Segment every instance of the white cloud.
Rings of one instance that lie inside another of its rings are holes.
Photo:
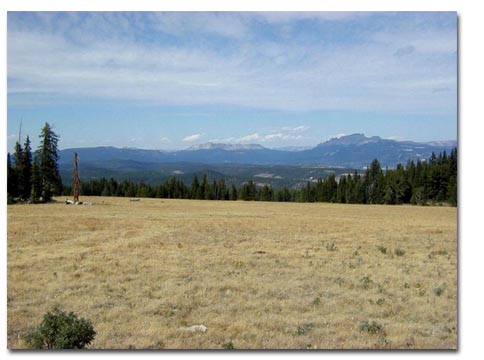
[[[310,19],[322,21],[336,21],[347,20],[352,19],[356,17],[368,16],[372,13],[365,12],[337,11],[320,12],[314,11],[285,12],[284,11],[280,12],[258,12],[257,15],[261,17],[266,21],[270,23],[278,24],[283,23],[290,23],[295,21],[306,20]]]
[[[261,137],[258,133],[254,133],[243,137],[237,140],[240,142],[247,142],[256,140],[260,140],[261,138]]]
[[[298,19],[317,18],[324,20],[344,20],[367,14],[337,13],[268,13],[252,15],[248,13],[152,14],[149,21],[121,13],[90,14],[82,23],[76,14],[63,18],[57,29],[54,19],[45,20],[47,31],[38,31],[27,26],[8,26],[8,86],[9,104],[18,105],[42,101],[55,103],[62,99],[77,99],[81,98],[143,102],[161,105],[216,105],[297,111],[326,110],[376,111],[448,112],[454,109],[457,81],[455,74],[456,58],[456,34],[451,31],[446,32],[428,31],[420,33],[410,31],[382,30],[376,33],[362,33],[362,42],[327,45],[318,41],[303,43],[297,41],[253,40],[248,32],[253,18],[261,17],[269,23],[289,23]],[[220,43],[207,41],[210,46],[194,45],[189,40],[172,45],[136,42],[134,33],[143,27],[190,38],[185,34],[210,33],[238,40],[230,46],[220,47]],[[406,46],[415,49],[409,56],[392,56]],[[303,127],[293,127],[282,132],[302,132],[308,130]],[[68,24],[79,24],[80,29],[69,30]],[[433,91],[444,86],[454,91]]]
[[[303,138],[302,135],[292,135],[280,133],[275,133],[277,134],[271,134],[265,135],[263,139],[266,141],[283,140],[298,140]]]
[[[307,126],[300,125],[302,126],[290,127],[284,127],[280,128],[284,131],[293,132],[305,132],[309,130],[310,128]]]
[[[179,13],[175,12],[158,12],[150,14],[155,28],[159,31],[175,35],[181,35],[193,33],[207,33],[229,38],[243,38],[250,30],[249,24],[246,22],[244,17],[237,13],[223,12]]]
[[[227,143],[240,142],[240,139],[239,139],[235,137],[229,137],[225,138],[219,138],[209,139],[208,142],[211,143]]]
[[[388,136],[387,139],[401,141],[406,140],[401,136],[396,135],[392,136]]]
[[[183,138],[182,141],[187,142],[193,142],[198,140],[204,135],[202,134],[192,134],[194,135],[190,135]]]
[[[281,133],[271,133],[263,135],[258,133],[254,133],[237,139],[232,138],[224,140],[235,140],[235,142],[245,142],[256,141],[261,142],[282,141],[295,140],[299,140],[303,138],[303,136],[299,134],[297,135]]]

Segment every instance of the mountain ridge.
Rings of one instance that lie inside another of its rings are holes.
[[[354,134],[332,138],[308,149],[295,150],[273,149],[264,147],[258,144],[227,144],[211,142],[192,146],[186,149],[173,151],[124,148],[105,146],[85,148],[68,148],[60,151],[60,163],[66,164],[71,162],[74,152],[78,153],[81,162],[124,160],[132,160],[142,162],[169,163],[180,162],[188,162],[214,164],[227,164],[280,165],[303,166],[339,166],[360,169],[368,166],[373,159],[378,159],[383,166],[393,167],[400,163],[405,164],[408,159],[419,160],[429,158],[432,152],[437,153],[444,151],[450,152],[452,148],[457,146],[457,141],[438,141],[423,143],[408,141],[399,141],[391,139],[384,139],[378,136],[367,137],[359,132]]]
[[[262,150],[266,148],[258,144],[245,144],[237,143],[233,144],[229,143],[222,143],[208,142],[197,145],[194,145],[182,151],[189,151],[208,150],[212,150],[216,149],[228,151],[254,150]]]

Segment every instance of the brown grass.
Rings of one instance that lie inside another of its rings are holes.
[[[237,349],[267,348],[318,349],[390,348],[395,349],[455,349],[457,345],[457,296],[456,209],[443,207],[375,206],[320,204],[196,201],[143,199],[135,203],[123,198],[83,198],[96,204],[92,206],[68,206],[61,204],[8,206],[8,348],[23,348],[22,335],[29,326],[39,324],[43,315],[56,304],[92,321],[97,334],[91,348],[116,349],[122,348],[219,349],[230,340]],[[207,326],[206,333],[191,333],[185,328],[200,324]],[[364,323],[383,327],[375,332]]]

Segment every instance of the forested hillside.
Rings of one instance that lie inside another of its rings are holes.
[[[457,206],[457,148],[454,148],[449,155],[445,151],[437,155],[433,154],[427,161],[414,162],[409,160],[405,167],[401,163],[394,169],[383,169],[377,159],[373,160],[364,174],[355,173],[341,176],[338,181],[334,173],[326,178],[309,181],[303,189],[291,189],[287,188],[275,189],[268,185],[258,186],[252,179],[237,187],[233,184],[228,184],[224,179],[209,181],[207,174],[203,175],[201,181],[196,175],[189,186],[174,176],[169,180],[158,185],[154,185],[126,180],[119,182],[114,179],[100,179],[81,183],[81,194],[88,196],[114,196],[214,200],[239,200],[307,202],[327,202],[357,204],[415,204],[422,205],[440,203],[447,203]],[[70,188],[65,187],[64,195],[70,195]]]

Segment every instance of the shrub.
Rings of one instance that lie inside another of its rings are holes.
[[[327,243],[326,245],[326,249],[329,251],[335,251],[337,250],[337,246],[333,243]]]
[[[385,302],[385,298],[379,298],[376,302],[377,305],[383,305]]]
[[[403,256],[406,252],[405,250],[398,248],[399,249],[395,249],[395,255],[399,256]]]
[[[436,296],[440,296],[442,295],[444,291],[444,287],[442,286],[438,286],[440,287],[437,287],[433,289],[434,293]]]
[[[314,325],[313,323],[308,323],[298,326],[296,333],[298,335],[304,335],[313,329]]]
[[[312,302],[312,305],[316,306],[321,304],[321,300],[320,297],[316,297]]]
[[[382,332],[383,330],[383,325],[375,321],[370,321],[372,322],[366,321],[365,321],[361,323],[359,328],[360,330],[361,331],[366,332],[370,334],[377,334]]]
[[[368,289],[373,282],[370,277],[366,276],[360,280],[361,284],[361,285],[364,289]]]
[[[378,250],[382,253],[385,254],[387,253],[387,248],[383,246],[378,246]]]
[[[25,337],[26,345],[32,349],[83,349],[93,341],[96,334],[90,321],[78,317],[72,312],[67,313],[61,310],[57,305],[52,311],[45,314],[43,320],[39,326],[28,331]]]
[[[224,350],[233,350],[235,349],[234,345],[232,341],[231,341],[224,343],[222,346]]]

